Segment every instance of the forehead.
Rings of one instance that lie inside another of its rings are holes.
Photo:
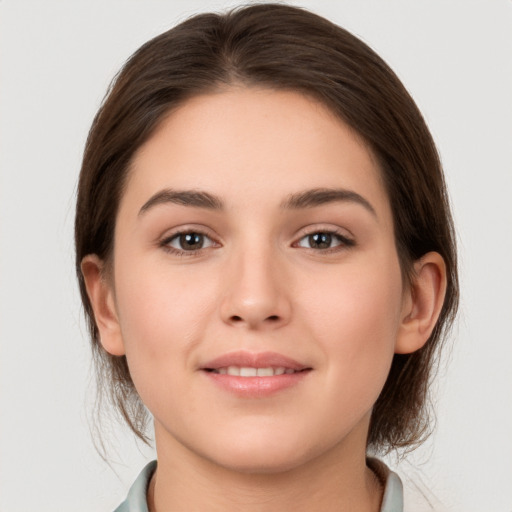
[[[348,126],[323,105],[311,98],[296,92],[243,87],[193,97],[167,116],[153,135],[137,152],[133,161],[121,207],[128,202],[140,206],[161,188],[203,189],[232,202],[281,203],[284,196],[311,188],[346,188],[365,196],[379,209],[388,209],[387,198],[375,158],[365,142]]]

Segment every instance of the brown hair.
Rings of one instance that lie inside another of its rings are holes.
[[[444,304],[435,329],[423,348],[412,354],[396,354],[386,383],[374,407],[367,444],[374,450],[388,451],[394,448],[415,446],[429,431],[427,393],[438,349],[454,317],[458,303],[458,281],[454,232],[441,165],[433,140],[417,107],[397,77],[381,58],[359,39],[323,18],[302,9],[279,4],[259,4],[232,10],[226,14],[203,14],[195,16],[146,43],[129,59],[114,81],[92,125],[85,150],[79,182],[75,224],[76,270],[92,343],[99,382],[135,433],[144,440],[147,415],[132,382],[125,357],[112,356],[102,348],[80,267],[83,256],[94,253],[108,263],[111,259],[117,210],[130,163],[136,151],[152,134],[167,114],[191,97],[233,84],[252,85],[302,92],[320,101],[363,137],[378,159],[392,209],[397,250],[405,278],[410,280],[413,262],[429,251],[438,251],[446,263],[448,284]]]

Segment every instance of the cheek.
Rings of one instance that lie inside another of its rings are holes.
[[[197,272],[192,280],[183,272],[171,272],[167,269],[157,265],[146,265],[138,267],[133,257],[130,261],[130,270],[120,261],[115,272],[119,277],[116,283],[117,306],[124,345],[131,374],[139,393],[143,396],[145,387],[158,387],[157,379],[165,390],[173,380],[178,380],[180,372],[187,370],[186,365],[192,360],[189,356],[200,342],[201,336],[214,313],[216,294],[212,291],[213,283],[204,281]]]
[[[164,338],[176,337],[178,328],[180,331],[180,338],[188,331],[192,331],[200,324],[205,312],[211,305],[211,298],[215,296],[211,293],[212,283],[204,277],[209,271],[202,271],[199,266],[191,273],[165,264],[165,259],[157,258],[137,263],[137,258],[132,256],[128,262],[120,258],[116,268],[116,292],[118,309],[124,337],[127,343],[144,340],[144,345],[159,342],[159,337],[134,336],[137,334],[160,333]]]
[[[394,352],[402,311],[402,294],[401,275],[398,263],[392,260],[383,265],[368,265],[361,268],[352,268],[331,277],[324,287],[305,285],[303,292],[304,301],[302,312],[307,318],[313,336],[318,342],[324,353],[324,358],[329,369],[328,377],[339,384],[349,385],[355,392],[360,385],[363,392],[367,382],[372,394],[378,394],[386,379]]]

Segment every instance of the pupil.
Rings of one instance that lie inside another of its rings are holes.
[[[332,236],[328,233],[316,233],[309,236],[309,242],[311,247],[323,249],[329,248],[331,246]]]
[[[180,244],[183,249],[188,250],[194,249],[198,249],[202,248],[203,244],[203,235],[196,233],[189,233],[180,235]]]

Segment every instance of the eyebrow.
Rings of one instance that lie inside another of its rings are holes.
[[[302,209],[313,208],[325,204],[336,202],[350,202],[358,204],[362,206],[376,217],[376,212],[370,202],[362,196],[354,191],[344,189],[318,188],[292,194],[280,205],[282,209]],[[186,190],[164,189],[154,194],[141,208],[139,212],[139,216],[158,205],[170,203],[185,206],[201,208],[212,210],[222,210],[224,207],[222,200],[216,196],[204,191],[196,190]]]
[[[170,203],[179,205],[216,210],[223,210],[223,202],[217,197],[204,191],[194,190],[184,190],[164,189],[153,195],[141,208],[139,212],[139,216],[143,214],[152,208],[158,205]]]
[[[325,204],[336,202],[349,202],[361,205],[373,215],[377,216],[374,208],[369,201],[359,194],[353,191],[344,189],[318,188],[292,194],[280,206],[285,209],[300,209],[311,208]]]

